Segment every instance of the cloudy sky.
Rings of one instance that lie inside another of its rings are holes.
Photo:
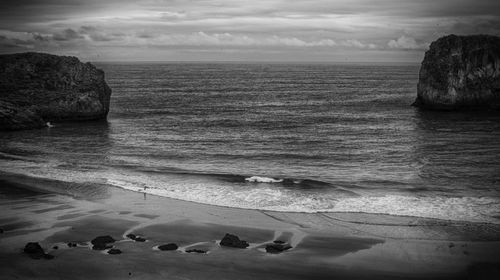
[[[0,53],[39,51],[67,55],[74,55],[85,61],[257,61],[380,62],[417,62],[421,60],[429,43],[441,36],[449,34],[475,34],[480,33],[500,35],[500,1],[494,0],[293,0],[133,0],[1,0],[0,5]]]

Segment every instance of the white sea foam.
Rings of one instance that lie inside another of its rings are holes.
[[[496,197],[454,197],[432,196],[417,196],[410,194],[402,194],[370,195],[354,196],[327,190],[320,192],[302,192],[296,189],[290,189],[278,184],[236,184],[197,177],[187,177],[183,175],[155,175],[114,170],[104,170],[92,172],[67,171],[61,172],[54,168],[57,164],[47,164],[44,169],[35,168],[36,163],[20,161],[11,161],[10,166],[4,165],[2,170],[15,172],[22,170],[24,175],[73,182],[87,182],[91,180],[97,183],[105,183],[128,190],[194,202],[221,206],[275,211],[312,213],[319,212],[351,212],[374,213],[411,216],[453,220],[500,223],[500,199]]]
[[[457,220],[500,223],[496,217],[500,212],[500,199],[493,197],[419,197],[407,195],[394,195],[372,196],[343,197],[338,194],[324,193],[316,193],[304,194],[299,191],[273,186],[253,186],[249,188],[236,188],[229,185],[218,184],[173,182],[159,186],[155,181],[144,182],[152,187],[145,190],[136,183],[129,181],[109,179],[108,183],[134,191],[139,191],[161,196],[207,204],[230,207],[287,212],[303,212],[307,213],[326,212],[356,212],[423,217],[450,220]],[[148,180],[146,177],[141,180]]]
[[[245,178],[245,181],[251,182],[264,183],[278,183],[283,182],[283,179],[276,179],[267,177],[255,176],[251,176],[253,177]]]

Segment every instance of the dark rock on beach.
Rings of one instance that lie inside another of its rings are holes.
[[[45,127],[47,122],[62,121],[76,121],[105,119],[108,113],[111,90],[104,80],[104,72],[89,63],[82,63],[76,57],[72,57],[30,52],[6,55],[0,55],[0,130],[18,130]]]
[[[458,110],[485,109],[500,110],[500,37],[487,35],[458,36],[450,35],[440,38],[431,44],[429,49],[426,53],[420,69],[417,91],[417,98],[413,105],[424,109],[441,110]]]
[[[91,242],[94,245],[100,243],[114,243],[116,240],[112,237],[108,235],[106,236],[99,236],[93,239]]]
[[[47,254],[46,255],[43,249],[39,244],[38,242],[30,242],[26,244],[24,249],[24,253],[28,254],[32,259],[52,259],[55,257],[54,256]]]
[[[34,259],[38,259],[42,258],[45,253],[43,249],[39,244],[38,242],[30,242],[25,245],[24,252]]]
[[[171,243],[167,244],[158,246],[158,249],[163,251],[176,250],[178,249],[178,245],[173,243]]]
[[[249,246],[248,242],[239,239],[239,237],[228,233],[226,233],[226,234],[222,240],[221,239],[220,245],[222,246],[238,248],[246,248]]]
[[[206,253],[208,252],[203,250],[197,249],[189,249],[184,252],[189,253]]]
[[[121,254],[122,252],[121,250],[117,249],[110,249],[107,253],[112,255]]]
[[[107,249],[112,248],[112,245],[109,245],[109,243],[114,243],[116,240],[110,236],[109,235],[107,236],[101,236],[94,238],[91,242],[93,245],[92,249],[95,250],[103,250]]]
[[[274,244],[270,244],[266,245],[266,249],[265,247],[267,253],[277,254],[290,249],[293,247],[287,244],[282,244],[272,243]]]
[[[137,235],[131,234],[127,234],[126,237],[130,239],[135,240],[136,236]]]
[[[4,230],[2,229],[0,229],[0,234],[4,233]]]
[[[72,247],[77,247],[77,244],[73,242],[69,242],[68,244],[67,242],[67,246],[71,248]]]
[[[285,242],[286,241],[278,240],[274,240],[273,243],[278,244],[284,244]]]
[[[146,240],[145,238],[138,236],[137,236],[133,234],[127,234],[126,237],[128,237],[128,238],[133,240],[137,242],[145,242]]]

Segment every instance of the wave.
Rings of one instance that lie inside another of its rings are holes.
[[[305,179],[296,179],[273,177],[224,174],[212,174],[181,172],[180,173],[155,171],[146,172],[128,169],[108,168],[83,170],[79,169],[58,169],[60,162],[41,165],[37,163],[10,161],[8,165],[1,166],[4,171],[20,172],[31,179],[22,178],[24,183],[29,182],[47,187],[47,191],[78,196],[100,197],[108,195],[106,188],[113,186],[133,191],[188,201],[219,206],[272,211],[313,213],[324,212],[354,212],[409,216],[475,222],[486,222],[500,224],[500,199],[496,197],[477,197],[471,196],[451,197],[430,193],[426,196],[412,192],[389,194],[381,189],[379,193],[359,194],[327,182]],[[50,185],[48,180],[54,180]]]
[[[284,212],[318,213],[325,212],[335,212],[368,213],[431,218],[462,221],[500,223],[499,217],[500,199],[493,197],[418,197],[398,194],[375,196],[347,196],[329,192],[321,193],[310,193],[298,192],[283,188],[276,188],[271,186],[241,189],[224,186],[207,184],[178,184],[159,187],[149,183],[138,184],[132,181],[110,179],[107,183],[129,190],[177,199],[212,205],[237,208]]]

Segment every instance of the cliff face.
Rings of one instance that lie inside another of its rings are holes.
[[[11,130],[43,127],[47,121],[88,120],[105,119],[108,113],[111,91],[104,79],[104,72],[89,63],[82,63],[77,58],[38,53],[23,53],[8,55],[0,55],[0,130]]]
[[[416,100],[413,105],[422,108],[440,110],[485,109],[500,110],[500,37],[485,35],[462,36],[451,35],[441,38],[431,44],[429,49],[426,53],[420,69]]]

